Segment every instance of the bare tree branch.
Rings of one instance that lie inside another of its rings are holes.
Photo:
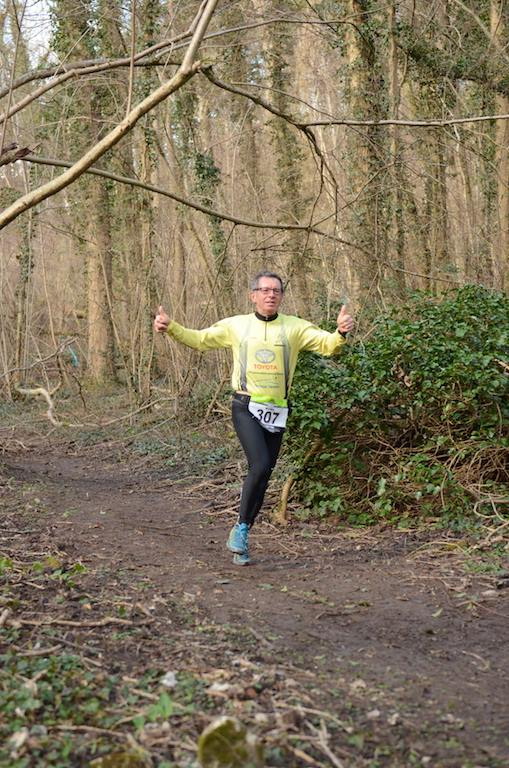
[[[236,85],[226,83],[220,80],[213,74],[212,67],[201,68],[202,73],[212,82],[219,87],[232,93],[244,96],[268,111],[285,120],[301,130],[305,131],[308,136],[307,129],[314,127],[324,127],[341,125],[355,127],[378,126],[401,126],[423,128],[447,127],[452,125],[503,120],[509,120],[509,114],[475,115],[471,117],[421,120],[390,119],[369,120],[342,118],[334,118],[312,121],[301,121],[286,113],[280,111],[262,97],[256,96],[245,89],[240,88]],[[311,134],[313,140],[316,146],[316,138]],[[310,104],[305,105],[313,109]]]
[[[399,126],[429,128],[441,127],[445,127],[453,125],[475,123],[509,119],[509,114],[495,114],[493,115],[480,115],[468,117],[424,120],[387,119],[375,120],[358,120],[337,118],[337,119],[296,123],[297,127],[323,127],[341,125],[357,127],[368,126]]]
[[[461,0],[453,0],[454,3],[459,6],[462,10],[473,18],[479,28],[485,36],[488,42],[490,47],[495,47],[497,52],[502,58],[506,64],[509,64],[509,57],[506,52],[501,46],[495,35],[493,35],[491,31],[484,23],[479,15],[470,8]]]
[[[5,121],[47,92],[73,78],[104,72],[115,68],[128,67],[131,63],[129,59],[125,59],[107,63],[93,64],[86,67],[74,67],[66,71],[38,88],[10,107],[4,114],[0,115],[0,123]],[[133,62],[134,67],[154,66],[164,64],[166,67],[169,63],[166,58],[164,62],[159,58],[156,60],[151,59],[141,62]],[[180,63],[175,63],[177,67]]]
[[[0,153],[0,166],[6,165],[14,162],[30,153],[30,149],[28,147],[18,148],[18,145],[15,143],[11,143],[5,147]]]
[[[0,379],[5,377],[15,372],[27,371],[52,359],[59,356],[63,352],[65,348],[69,346],[76,341],[75,337],[63,341],[56,350],[47,356],[39,359],[29,365],[10,369],[0,374]]]
[[[131,57],[117,59],[94,59],[77,61],[70,64],[59,64],[53,67],[31,71],[16,79],[13,84],[12,91],[37,80],[45,80],[51,78],[56,78],[51,85],[51,88],[65,81],[69,76],[73,76],[100,72],[118,68],[130,67]],[[149,53],[155,46],[150,49],[147,49],[135,55],[134,66],[140,67],[155,66],[162,63],[161,57],[149,58]],[[0,98],[6,97],[10,88],[2,88],[0,92]],[[171,42],[166,40],[158,44],[158,48],[171,46]],[[59,76],[64,76],[62,81]]]
[[[441,270],[436,270],[431,274],[425,274],[400,268],[388,262],[382,261],[380,264],[394,271],[413,276],[422,278],[429,281],[436,281],[456,285],[465,285],[465,280],[456,280],[449,278],[437,277],[438,273],[443,274],[445,273]]]
[[[123,176],[94,167],[88,167],[85,172],[121,183],[143,189],[169,198],[177,202],[207,215],[215,217],[221,220],[229,221],[237,225],[261,229],[291,231],[304,231],[328,238],[361,251],[364,250],[354,243],[322,230],[315,225],[284,224],[243,219],[224,212],[213,209],[194,201],[189,200],[162,188],[142,182],[134,178]],[[29,154],[20,159],[26,161],[44,165],[68,168],[74,167],[73,163]]]
[[[173,52],[184,47],[192,33],[192,28],[173,38],[163,40],[139,52],[133,56],[112,60],[102,59],[77,61],[70,64],[60,63],[54,67],[37,70],[27,73],[19,77],[13,82],[11,87],[0,89],[0,98],[33,81],[55,78],[52,82],[26,97],[0,117],[1,122],[17,112],[36,98],[49,90],[73,77],[97,73],[127,67],[165,66],[172,63],[178,66],[180,62],[168,62],[168,52],[164,53],[164,57],[146,58],[155,53],[161,54],[166,48]],[[313,20],[294,18],[272,18],[233,27],[206,34],[203,39],[207,40],[273,24],[323,25],[347,23],[347,19],[320,20]]]
[[[194,61],[198,49],[217,4],[218,0],[207,0],[206,4],[201,7],[197,15],[196,29],[192,37],[182,64],[174,76],[154,91],[139,104],[111,131],[100,141],[87,152],[67,171],[57,178],[24,195],[0,214],[0,230],[25,211],[69,185],[78,178],[97,160],[120,141],[122,137],[132,130],[140,118],[173,93],[182,87],[199,69],[199,62]]]
[[[128,91],[126,109],[126,115],[130,112],[132,104],[132,98],[134,82],[135,49],[136,45],[136,0],[131,0],[131,30],[130,53],[129,73],[128,84]]]
[[[310,129],[310,125],[305,125],[287,113],[283,112],[267,101],[259,96],[255,96],[245,89],[241,89],[218,79],[213,72],[212,67],[201,68],[202,73],[214,84],[221,88],[234,94],[243,96],[278,117],[283,119],[304,133],[312,148],[319,159],[321,166],[326,168],[329,174],[330,180],[336,191],[337,187],[335,178],[319,146],[314,134]]]

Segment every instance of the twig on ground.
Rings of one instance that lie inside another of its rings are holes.
[[[12,646],[15,651],[16,651],[17,655],[25,657],[47,656],[60,650],[63,645],[59,644],[54,646],[43,648],[25,650],[15,645]]]
[[[126,626],[136,627],[152,623],[156,620],[152,618],[138,622],[134,622],[129,620],[112,617],[106,617],[102,619],[94,621],[77,621],[61,619],[51,619],[33,620],[23,619],[11,620],[11,623],[16,623],[29,626],[48,626],[52,625],[93,628],[106,626],[110,624],[118,624]]]
[[[0,615],[0,627],[4,626],[6,623],[11,613],[11,609],[9,608],[5,608]]]
[[[463,654],[474,658],[481,662],[482,666],[474,665],[482,672],[487,672],[490,668],[490,663],[486,659],[475,653],[462,650]]]
[[[63,724],[65,725],[57,725],[51,726],[51,729],[59,731],[66,731],[88,733],[102,735],[100,734],[107,735],[127,741],[130,734],[121,732],[116,730],[83,725]]]
[[[428,555],[432,554],[434,557],[447,555],[452,553],[459,552],[464,555],[466,551],[463,545],[466,543],[462,541],[446,540],[438,540],[436,541],[426,542],[412,552],[407,554],[407,559],[413,558],[422,554]],[[430,553],[430,549],[436,549],[437,553]],[[442,550],[450,550],[448,552]]]
[[[130,691],[135,694],[141,697],[141,698],[145,698],[151,701],[158,701],[158,696],[156,695],[135,687],[130,687]],[[136,679],[128,676],[123,676],[121,681],[128,683],[136,683],[140,682]]]
[[[325,725],[325,721],[321,720],[320,729],[316,728],[311,722],[306,722],[309,727],[317,736],[317,745],[329,759],[336,768],[344,768],[343,764],[332,751],[328,745],[329,735]]]
[[[42,584],[37,584],[36,582],[25,580],[17,582],[19,586],[19,584],[27,585],[39,590],[39,591],[43,591],[46,589],[46,585]]]
[[[249,625],[247,628],[256,639],[261,643],[267,647],[273,649],[275,645],[271,642],[260,633],[251,627]]]
[[[302,749],[287,745],[287,747],[298,759],[302,760],[312,766],[318,766],[318,768],[326,768],[325,764],[321,762],[315,758],[310,756],[305,752]]]
[[[22,394],[30,396],[41,396],[46,400],[48,407],[46,414],[49,420],[53,426],[58,427],[63,426],[63,422],[57,421],[54,415],[54,404],[52,398],[61,385],[61,381],[59,384],[49,392],[44,387],[28,388],[16,387],[17,391]]]
[[[96,666],[100,667],[104,666],[100,662],[90,659],[84,656],[84,652],[85,653],[96,656],[101,655],[101,651],[95,649],[88,646],[84,646],[83,643],[78,643],[71,641],[66,638],[58,637],[57,640],[60,643],[68,647],[79,650],[80,652],[79,656],[84,660],[86,660]]]
[[[284,708],[298,711],[300,713],[313,714],[321,718],[326,718],[344,730],[346,730],[345,725],[343,722],[330,713],[325,711],[307,707],[300,705],[296,706],[293,704],[288,704],[284,702],[275,701],[274,706],[278,708]]]

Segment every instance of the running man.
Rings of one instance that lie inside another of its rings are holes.
[[[273,272],[264,271],[257,274],[252,281],[250,296],[254,309],[253,313],[225,318],[202,330],[188,329],[173,321],[160,305],[154,321],[155,332],[167,333],[175,340],[199,351],[221,348],[231,348],[233,356],[232,387],[234,391],[232,403],[232,417],[235,430],[247,458],[248,471],[243,483],[238,520],[231,530],[227,542],[227,548],[234,553],[234,564],[249,565],[249,532],[261,508],[270,477],[277,461],[288,415],[288,397],[299,353],[305,349],[326,356],[334,355],[345,343],[345,335],[353,329],[354,322],[343,305],[337,319],[337,332],[330,333],[299,317],[277,313],[285,295],[281,277]]]

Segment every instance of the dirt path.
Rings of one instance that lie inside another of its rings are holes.
[[[92,571],[105,573],[115,591],[115,572],[151,594],[169,595],[204,625],[210,623],[247,632],[262,658],[312,676],[318,702],[339,714],[349,705],[370,740],[379,746],[369,759],[355,755],[355,746],[345,733],[345,758],[323,755],[320,761],[307,763],[296,750],[290,765],[425,765],[456,768],[509,766],[508,667],[509,589],[496,589],[494,575],[476,575],[466,570],[461,541],[450,536],[409,532],[348,530],[339,532],[314,524],[293,523],[282,531],[265,521],[256,527],[252,536],[253,564],[247,568],[234,567],[223,543],[233,516],[224,512],[208,481],[175,479],[165,471],[148,469],[106,449],[74,452],[72,447],[34,448],[3,455],[3,479],[22,489],[31,506],[31,523],[39,548],[50,544],[72,560],[80,560]],[[226,666],[232,650],[224,646]]]

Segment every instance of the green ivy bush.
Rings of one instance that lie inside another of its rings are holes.
[[[407,523],[409,517],[426,516],[457,524],[473,513],[493,512],[493,499],[507,513],[508,452],[509,380],[509,298],[478,286],[469,285],[436,298],[426,294],[414,294],[407,303],[378,318],[366,341],[350,343],[337,358],[327,360],[308,353],[301,356],[293,385],[293,407],[287,454],[294,469],[296,491],[305,509],[324,516],[334,514],[357,525],[382,521]]]

